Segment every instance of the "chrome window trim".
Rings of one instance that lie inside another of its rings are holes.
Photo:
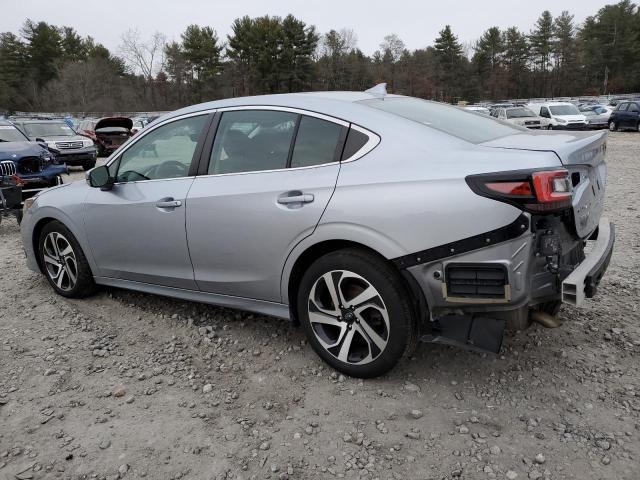
[[[368,136],[369,140],[357,151],[350,157],[344,160],[309,166],[240,172],[217,174],[208,174],[167,179],[142,180],[127,182],[117,182],[113,185],[121,185],[193,178],[200,178],[253,174],[262,173],[270,173],[284,171],[293,171],[320,168],[355,161],[367,154],[379,144],[381,139],[378,135],[360,126],[335,117],[312,111],[293,107],[284,107],[273,105],[243,105],[209,109],[189,113],[169,118],[151,127],[147,127],[139,132],[131,143],[127,142],[113,152],[105,166],[110,167],[123,153],[156,129],[169,123],[191,117],[213,113],[243,110],[265,110],[280,111],[310,116],[335,123],[347,128],[351,128]]]
[[[279,111],[305,115],[317,118],[341,125],[348,128],[351,123],[344,120],[317,112],[294,107],[284,107],[273,105],[253,105],[250,106],[223,107],[216,110],[220,112],[250,110],[264,110]]]

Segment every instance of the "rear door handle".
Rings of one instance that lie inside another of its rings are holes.
[[[163,200],[165,201],[160,201],[156,203],[156,207],[159,208],[171,209],[176,208],[182,206],[182,202],[178,200]]]
[[[279,204],[283,204],[306,203],[310,203],[314,201],[314,194],[300,194],[302,195],[291,196],[287,196],[279,197],[277,201]]]

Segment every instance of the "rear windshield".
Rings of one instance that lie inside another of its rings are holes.
[[[523,108],[518,108],[508,109],[506,112],[507,118],[519,118],[534,117],[535,115],[532,111],[526,108],[522,107]]]
[[[29,137],[35,137],[69,136],[74,136],[75,132],[64,122],[58,123],[27,123],[23,124],[23,128]]]
[[[581,113],[575,105],[560,105],[558,106],[550,106],[549,109],[553,115],[578,115]]]
[[[387,97],[388,98],[362,100],[358,102],[377,109],[409,119],[472,143],[481,143],[509,135],[519,133],[526,130],[514,125],[508,125],[489,117],[464,110],[460,108],[445,104],[408,97]]]
[[[0,142],[23,142],[29,140],[25,135],[12,125],[0,125]]]

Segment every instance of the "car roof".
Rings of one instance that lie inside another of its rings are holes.
[[[380,111],[373,111],[370,107],[356,103],[362,100],[369,100],[383,98],[410,98],[401,95],[389,94],[382,96],[373,93],[344,91],[324,91],[322,92],[311,92],[280,94],[240,97],[218,100],[190,106],[162,115],[152,123],[162,121],[181,115],[219,108],[250,106],[271,106],[295,108],[321,113],[338,118],[343,118],[357,123],[360,119],[364,121],[380,115],[384,118],[390,118],[388,113]]]

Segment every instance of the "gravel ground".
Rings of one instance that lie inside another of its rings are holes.
[[[610,135],[607,213],[617,225],[617,247],[598,296],[581,310],[562,308],[563,327],[549,331],[535,325],[525,332],[509,333],[500,356],[478,354],[443,346],[421,345],[414,356],[384,377],[366,381],[343,377],[322,364],[304,340],[302,331],[276,319],[114,289],[79,302],[54,295],[43,277],[26,270],[16,223],[5,219],[0,227],[0,479],[54,478],[249,479],[323,479],[328,478],[397,479],[639,479],[640,473],[640,333],[638,307],[640,286],[638,165],[640,158],[640,134],[616,133]]]

